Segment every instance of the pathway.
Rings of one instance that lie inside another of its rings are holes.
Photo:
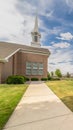
[[[40,81],[38,82],[31,82],[31,85],[30,83],[29,87],[18,105],[13,113],[11,117],[7,123],[4,129],[5,130],[73,130],[73,115],[72,113],[61,101],[46,85],[46,84]]]

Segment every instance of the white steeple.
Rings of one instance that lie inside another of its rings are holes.
[[[36,15],[35,19],[35,23],[33,31],[31,32],[32,38],[31,46],[36,47],[40,47],[41,46],[40,42],[41,34],[39,33],[38,24],[38,16]]]
[[[35,20],[34,32],[38,32],[38,19],[37,14]]]

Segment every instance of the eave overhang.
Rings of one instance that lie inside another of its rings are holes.
[[[49,57],[51,53],[50,52],[48,49],[45,51],[44,50],[42,47],[42,51],[38,49],[38,51],[36,48],[36,51],[33,47],[33,49],[29,48],[31,49],[24,49],[20,48],[18,49],[12,53],[8,56],[4,58],[0,58],[0,62],[3,63],[8,62],[9,58],[14,55],[14,54],[18,52],[27,53],[37,54],[41,55],[45,55]],[[48,51],[47,52],[47,50],[48,50]]]

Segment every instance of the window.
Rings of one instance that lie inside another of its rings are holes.
[[[26,69],[26,75],[31,75],[31,69]]]
[[[43,75],[43,63],[31,62],[26,62],[26,75]]]
[[[39,75],[43,75],[43,63],[39,63],[39,70],[38,71]]]
[[[36,69],[32,69],[32,75],[38,75],[38,70]]]
[[[32,63],[33,70],[34,69],[38,69],[38,63]]]
[[[32,65],[31,62],[26,62],[26,67],[27,69],[31,69]]]
[[[38,70],[38,74],[40,75],[43,75],[43,69],[39,69],[41,70]]]
[[[26,62],[26,75],[31,75],[31,70],[32,66],[31,62]]]
[[[43,63],[39,63],[39,69],[43,69]]]
[[[32,75],[38,75],[38,63],[34,62],[32,64]]]
[[[39,37],[35,36],[34,37],[35,42],[38,42],[38,38]]]

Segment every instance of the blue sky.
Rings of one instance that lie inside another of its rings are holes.
[[[33,30],[34,24],[35,14],[36,10],[38,10],[39,24],[39,30],[41,33],[41,45],[49,49],[51,53],[50,57],[48,60],[48,70],[50,71],[54,71],[58,68],[61,69],[62,73],[66,73],[68,72],[73,73],[73,0],[0,0],[0,41],[4,41],[17,43],[29,45],[31,44],[31,31]]]

